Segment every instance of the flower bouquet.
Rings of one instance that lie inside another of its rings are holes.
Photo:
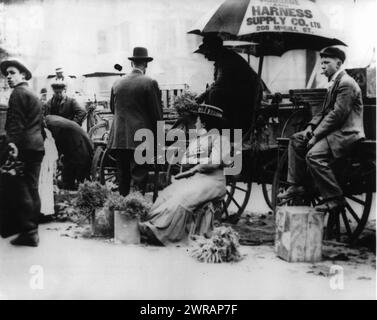
[[[173,106],[177,113],[178,113],[179,117],[182,117],[186,115],[194,108],[196,108],[198,105],[195,100],[197,95],[189,91],[184,91],[182,94],[175,99]]]
[[[240,261],[242,257],[238,249],[239,247],[239,235],[230,227],[226,227],[222,226],[214,229],[211,238],[207,239],[203,238],[199,238],[195,241],[195,245],[190,251],[190,255],[198,260],[202,262],[212,263],[233,262]]]

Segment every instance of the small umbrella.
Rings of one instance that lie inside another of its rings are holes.
[[[260,75],[262,70],[263,58],[266,55],[271,55],[280,56],[287,51],[297,49],[308,49],[318,51],[325,47],[333,45],[347,45],[332,36],[327,18],[313,1],[305,0],[281,0],[277,1],[253,0],[226,0],[221,4],[203,17],[189,32],[196,35],[217,34],[228,40],[238,40],[255,42],[259,44],[253,54],[260,57],[258,74]]]

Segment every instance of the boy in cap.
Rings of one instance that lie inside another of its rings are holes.
[[[303,185],[305,178],[306,168],[308,168],[315,185],[323,199],[323,203],[315,207],[320,211],[331,211],[342,208],[345,204],[343,193],[331,168],[331,164],[338,158],[342,157],[355,143],[365,137],[363,123],[363,107],[361,91],[356,81],[345,72],[342,67],[346,57],[343,51],[335,47],[329,47],[320,52],[322,72],[328,79],[330,85],[321,112],[314,116],[304,131],[296,133],[291,137],[288,150],[288,181],[292,184],[287,190],[278,195],[280,199],[301,195],[305,192]]]
[[[22,62],[17,59],[8,59],[1,62],[0,67],[1,72],[7,77],[8,84],[13,90],[10,96],[5,128],[11,156],[23,163],[23,168],[22,173],[12,176],[4,175],[3,181],[7,188],[3,188],[3,193],[2,198],[7,200],[7,207],[15,216],[16,226],[15,230],[10,231],[8,235],[16,233],[20,234],[10,242],[14,245],[37,246],[39,242],[38,231],[38,219],[40,211],[40,200],[38,190],[38,182],[41,164],[44,153],[44,143],[42,133],[42,108],[41,103],[36,94],[31,91],[26,81],[32,78],[32,74]]]

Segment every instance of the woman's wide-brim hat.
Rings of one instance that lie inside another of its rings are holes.
[[[146,48],[142,47],[135,47],[133,50],[133,56],[128,58],[129,60],[134,61],[139,61],[143,60],[149,62],[153,60],[153,58],[148,56],[148,51]]]
[[[200,104],[195,108],[191,108],[193,109],[189,110],[196,114],[211,116],[217,118],[222,119],[223,117],[223,110],[217,107],[211,105],[205,104]]]
[[[0,69],[3,75],[6,76],[6,71],[8,67],[14,67],[18,69],[21,72],[25,73],[25,80],[29,80],[32,78],[32,74],[30,71],[20,59],[16,58],[7,58],[0,63]]]

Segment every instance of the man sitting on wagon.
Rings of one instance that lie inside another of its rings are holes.
[[[288,189],[278,195],[278,199],[287,199],[305,194],[303,184],[306,178],[306,170],[308,169],[323,200],[322,204],[315,206],[318,211],[329,211],[342,208],[345,204],[342,190],[338,183],[331,166],[337,158],[344,156],[354,144],[365,137],[363,125],[363,107],[361,90],[356,81],[345,72],[342,67],[346,57],[343,51],[335,47],[329,47],[320,52],[322,72],[329,80],[329,88],[321,112],[314,116],[304,131],[296,133],[291,137],[288,149],[288,181],[291,185]]]

